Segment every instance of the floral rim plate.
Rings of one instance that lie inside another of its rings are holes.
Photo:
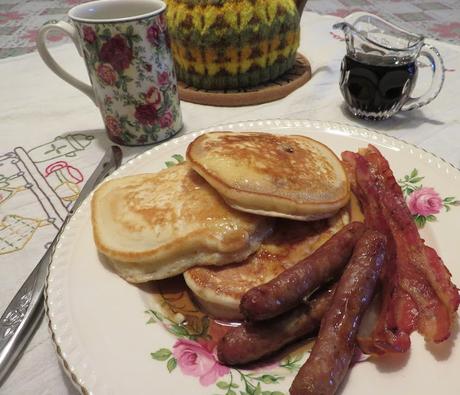
[[[252,370],[229,369],[218,364],[211,347],[198,336],[190,336],[187,332],[165,320],[152,309],[151,296],[140,288],[124,281],[104,265],[96,250],[92,237],[89,198],[84,202],[64,231],[50,266],[46,292],[46,302],[49,325],[58,354],[66,372],[81,392],[99,394],[140,394],[199,395],[276,395],[287,394],[294,375],[307,355],[296,353],[294,358],[289,354],[269,365]],[[435,247],[451,271],[455,283],[460,284],[460,266],[457,262],[457,226],[460,221],[460,209],[456,198],[460,192],[460,172],[450,164],[430,153],[401,141],[376,132],[343,124],[311,121],[272,120],[240,123],[216,127],[211,130],[249,130],[268,131],[284,134],[303,134],[325,143],[338,154],[345,150],[356,150],[371,143],[377,146],[388,160],[407,197],[409,206],[428,244]],[[411,351],[403,356],[382,358],[377,361],[369,360],[355,365],[346,379],[342,394],[368,394],[371,388],[373,394],[460,394],[458,371],[460,364],[460,349],[455,345],[456,329],[450,340],[441,345],[427,346],[418,334],[413,334]],[[188,144],[205,130],[177,138],[156,147],[130,161],[111,176],[112,178],[144,172],[155,172],[181,161]]]

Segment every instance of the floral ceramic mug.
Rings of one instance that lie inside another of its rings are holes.
[[[166,5],[162,1],[152,0],[99,0],[73,7],[68,14],[72,24],[61,21],[44,25],[41,29],[38,37],[37,46],[39,53],[46,64],[60,77],[90,97],[100,109],[109,137],[117,143],[127,145],[141,145],[155,143],[171,137],[182,128],[182,120],[177,89],[177,82],[171,52],[165,17]],[[53,30],[59,30],[69,35],[77,47],[80,54],[84,57],[91,82],[91,86],[77,79],[61,68],[51,56],[45,44],[47,33]]]

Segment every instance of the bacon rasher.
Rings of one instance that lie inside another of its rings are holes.
[[[366,223],[369,227],[384,233],[388,240],[386,259],[381,278],[381,308],[379,317],[371,336],[359,340],[364,352],[381,354],[387,352],[406,352],[410,346],[410,333],[417,329],[428,341],[441,342],[449,337],[454,315],[458,308],[460,298],[458,290],[451,280],[451,275],[436,252],[431,248],[425,245],[411,216],[400,188],[395,179],[387,161],[374,146],[370,145],[358,153],[347,152],[341,154],[349,175],[353,191],[361,203]]]

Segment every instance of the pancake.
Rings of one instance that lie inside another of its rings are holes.
[[[217,190],[229,205],[236,209],[262,215],[302,220],[312,220],[331,217],[348,203],[350,196],[350,187],[346,173],[339,159],[328,147],[308,137],[296,135],[277,135],[266,133],[248,132],[242,133],[220,132],[211,132],[200,136],[189,145],[186,155],[192,167],[196,171]]]
[[[94,194],[92,201],[92,219],[94,238],[98,250],[109,258],[109,262],[118,274],[127,280],[135,283],[170,277],[181,273],[197,264],[206,265],[220,265],[243,260],[257,249],[264,238],[271,232],[272,222],[266,218],[233,210],[204,179],[191,169],[187,162],[152,174],[144,174],[115,179],[104,183]]]
[[[348,209],[343,209],[335,216],[331,218],[312,222],[304,222],[281,219],[277,220],[273,234],[264,241],[256,253],[250,256],[244,261],[222,267],[194,267],[184,273],[185,281],[204,310],[214,317],[225,319],[243,319],[239,311],[239,306],[242,295],[250,289],[267,282],[309,255],[333,235],[349,222],[349,216]]]

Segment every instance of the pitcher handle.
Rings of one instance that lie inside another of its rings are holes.
[[[55,74],[68,83],[81,91],[85,94],[97,105],[95,95],[92,87],[91,86],[76,78],[62,68],[54,59],[51,55],[46,45],[46,38],[48,33],[53,30],[57,30],[69,36],[72,40],[81,56],[82,54],[78,39],[78,34],[76,28],[64,21],[60,21],[56,23],[50,23],[42,26],[39,32],[37,40],[37,49],[41,57],[45,63]]]
[[[421,96],[416,98],[410,97],[408,99],[404,104],[401,109],[405,111],[421,107],[429,103],[437,97],[443,85],[445,77],[444,64],[442,57],[436,48],[425,43],[421,50],[419,57],[424,57],[429,60],[432,73],[432,81],[430,87],[426,93]]]

